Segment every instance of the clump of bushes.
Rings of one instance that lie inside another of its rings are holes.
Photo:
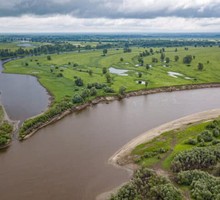
[[[4,122],[0,125],[0,145],[4,145],[8,143],[11,139],[11,134],[13,130],[13,126],[6,121]]]
[[[200,147],[196,147],[190,150],[183,151],[176,155],[173,160],[171,164],[171,168],[173,172],[177,172],[189,170],[198,169],[207,169],[211,167],[211,166],[215,166],[220,159],[220,145],[215,145],[217,146],[203,147],[205,148]]]
[[[22,126],[19,131],[19,135],[20,139],[22,139],[28,134],[36,128],[40,127],[40,126],[54,117],[57,116],[66,110],[71,108],[73,105],[68,99],[64,99],[64,100],[57,104],[46,112],[34,118],[28,120],[24,122]]]
[[[107,86],[104,88],[104,92],[107,93],[115,93],[114,89],[110,88],[112,87]]]
[[[197,144],[197,140],[192,138],[188,139],[185,143],[186,144],[192,145],[196,145]]]
[[[123,200],[127,199],[128,200],[149,199],[173,200],[181,200],[182,198],[181,193],[173,186],[169,180],[164,177],[159,176],[153,171],[146,168],[142,168],[142,169],[137,170],[133,177],[131,181],[120,189],[117,194],[111,196],[110,200]]]
[[[211,142],[213,139],[212,133],[210,131],[206,130],[204,131],[198,135],[197,140],[199,142],[203,142],[201,141],[207,142]]]
[[[95,82],[96,83],[91,83],[87,84],[87,88],[90,89],[94,87],[94,88],[98,89],[102,89],[107,86],[105,85],[107,84],[102,84]]]
[[[220,198],[220,178],[215,177],[205,172],[198,170],[193,170],[191,171],[185,171],[178,173],[177,178],[177,180],[178,184],[186,186],[190,186],[191,195],[193,199],[198,200],[206,199],[207,200],[212,200],[216,199],[216,200]]]

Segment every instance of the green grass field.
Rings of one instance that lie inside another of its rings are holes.
[[[52,60],[47,60],[47,55],[41,56],[29,57],[9,62],[5,66],[5,73],[11,73],[30,74],[38,77],[43,86],[47,88],[53,95],[56,101],[60,101],[65,96],[72,96],[82,90],[84,87],[76,87],[74,83],[74,77],[81,77],[85,84],[96,82],[102,83],[106,83],[105,75],[102,74],[102,68],[104,67],[108,68],[113,67],[119,69],[124,69],[128,70],[128,76],[122,76],[114,74],[110,74],[112,78],[112,83],[108,84],[110,86],[117,92],[122,85],[127,88],[127,92],[146,88],[145,84],[138,84],[137,81],[140,80],[149,82],[147,88],[155,88],[163,86],[206,83],[215,82],[220,82],[220,78],[218,75],[220,72],[220,48],[216,47],[197,48],[191,47],[186,52],[183,47],[180,47],[176,53],[174,48],[167,48],[165,54],[171,60],[167,67],[164,67],[165,63],[160,62],[156,63],[152,63],[152,57],[157,57],[160,61],[160,54],[156,54],[144,57],[144,66],[138,66],[138,54],[147,49],[141,48],[132,48],[132,53],[125,53],[121,50],[108,50],[107,56],[103,56],[101,50],[83,52],[79,53],[69,53],[57,55],[51,55]],[[196,57],[189,66],[183,64],[183,57],[187,55],[192,55]],[[168,72],[175,72],[183,74],[175,78],[168,75]],[[199,62],[204,63],[204,68],[201,72],[196,68]],[[178,55],[180,59],[176,63],[174,60],[174,55]],[[147,63],[153,66],[148,70],[145,68]],[[57,76],[58,73],[62,73],[64,77],[58,78]],[[88,70],[93,70],[93,75],[89,75]],[[103,91],[99,91],[97,95],[104,95]],[[74,62],[78,64],[78,67],[73,67]],[[142,73],[142,77],[138,77],[138,72]],[[123,61],[119,60],[123,57]],[[53,69],[53,73],[51,73],[51,69]],[[155,51],[160,49],[154,49]]]
[[[199,134],[204,130],[207,125],[211,123],[212,122],[208,122],[199,124],[195,125],[192,125],[188,127],[183,130],[175,130],[163,133],[163,134],[144,144],[142,144],[138,146],[133,150],[132,155],[137,158],[137,157],[141,159],[136,159],[136,160],[141,166],[148,167],[152,167],[157,164],[160,163],[160,167],[164,169],[165,170],[169,170],[170,168],[171,162],[173,159],[175,155],[184,150],[192,149],[195,146],[191,145],[185,143],[190,139],[196,139]],[[157,152],[154,156],[147,158],[143,157],[147,154],[151,152]],[[161,149],[164,149],[165,151],[160,152]],[[162,157],[162,161],[161,163],[161,159]]]

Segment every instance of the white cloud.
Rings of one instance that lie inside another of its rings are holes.
[[[124,18],[116,19],[97,18],[93,19],[81,18],[76,18],[69,15],[58,15],[46,17],[40,17],[27,15],[18,18],[14,17],[4,17],[0,18],[0,28],[1,32],[147,32],[145,33],[152,32],[216,32],[220,30],[220,18],[192,18],[170,17],[160,17],[152,19],[122,19]]]

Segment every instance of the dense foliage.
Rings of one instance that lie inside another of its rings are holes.
[[[48,121],[55,117],[60,115],[61,114],[65,111],[71,108],[72,108],[73,104],[68,100],[70,99],[66,99],[62,101],[55,106],[50,109],[44,113],[34,118],[26,120],[24,123],[21,128],[19,132],[19,136],[21,140],[22,139],[29,133],[35,129],[39,127]]]
[[[141,200],[145,199],[158,200],[158,199],[163,200],[178,200],[182,199],[182,197],[180,193],[166,178],[159,176],[153,171],[150,170],[146,168],[143,168],[139,170],[138,169],[131,181],[120,189],[117,194],[113,195],[110,199],[111,200]]]
[[[4,145],[8,143],[9,142],[11,138],[11,134],[13,130],[13,126],[7,122],[6,121],[4,122],[0,125],[0,145]]]
[[[184,171],[179,173],[177,177],[177,182],[182,185],[189,186],[190,186],[191,196],[196,200],[219,200],[220,198],[220,178],[215,177],[205,172],[198,170],[194,170],[190,171]]]
[[[173,172],[177,172],[181,171],[197,169],[206,169],[216,165],[219,160],[220,162],[220,146],[218,143],[216,146],[204,147],[196,147],[190,150],[183,151],[176,155],[173,160],[171,164],[171,169],[172,167]]]

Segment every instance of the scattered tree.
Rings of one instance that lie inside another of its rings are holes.
[[[107,68],[105,67],[102,68],[102,73],[105,74],[107,73]]]
[[[51,56],[49,54],[47,57],[47,60],[51,60]]]
[[[192,55],[188,55],[183,58],[183,63],[186,64],[190,64],[192,61]]]
[[[138,72],[138,77],[141,78],[142,77],[142,73],[140,72]]]
[[[174,59],[176,63],[179,59],[179,56],[177,55],[175,55]]]
[[[107,49],[103,49],[103,55],[105,56],[107,54],[108,50]]]
[[[197,67],[199,71],[202,71],[204,67],[202,63],[198,63],[198,66]]]
[[[80,87],[84,85],[83,80],[79,77],[77,77],[75,81],[75,84]]]
[[[126,88],[123,86],[122,85],[119,89],[119,94],[121,95],[125,95]]]

